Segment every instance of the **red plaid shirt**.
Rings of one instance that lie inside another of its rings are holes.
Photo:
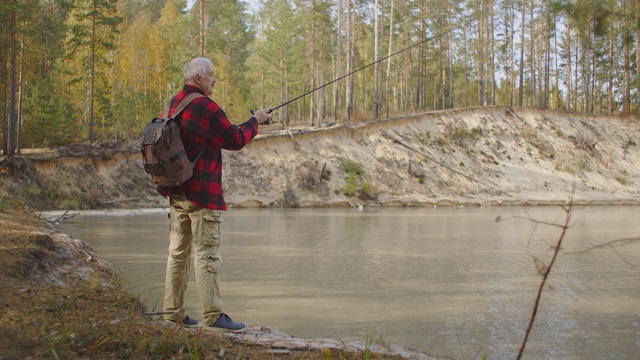
[[[227,119],[226,115],[219,105],[207,97],[200,97],[191,102],[176,119],[180,126],[180,132],[188,157],[193,160],[206,144],[206,149],[195,165],[193,177],[181,185],[173,187],[158,187],[157,191],[164,196],[177,195],[185,195],[194,205],[215,210],[226,210],[222,186],[222,154],[221,149],[232,150],[240,150],[252,140],[258,133],[257,119],[253,117],[241,125],[236,126]],[[182,99],[190,93],[195,92],[202,92],[196,86],[185,85],[181,92],[173,98],[171,106],[171,114],[175,110]]]

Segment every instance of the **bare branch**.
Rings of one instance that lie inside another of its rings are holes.
[[[622,246],[638,241],[640,241],[640,237],[633,237],[631,238],[626,238],[614,240],[606,243],[595,245],[586,249],[577,251],[567,252],[563,253],[568,255],[579,254],[583,254],[595,250],[602,248],[608,248],[614,252],[620,259],[628,265],[634,267],[638,266],[632,262],[625,259],[623,255],[617,251],[616,246]]]
[[[496,222],[508,220],[519,219],[523,219],[532,222],[537,225],[545,225],[557,227],[565,229],[565,225],[568,229],[569,228],[574,224],[562,224],[551,222],[537,220],[529,217],[522,216],[518,216],[514,215],[514,216],[506,218],[503,218],[499,216],[496,218]],[[565,208],[563,210],[566,212]]]
[[[640,241],[640,237],[633,237],[631,238],[626,238],[614,240],[606,243],[595,245],[586,249],[582,250],[569,252],[565,252],[565,254],[580,254],[589,252],[593,250],[605,247],[608,247],[613,248],[614,245],[620,246],[625,245],[632,242],[639,241]]]
[[[537,225],[541,224],[559,227],[563,230],[562,231],[556,243],[557,244],[551,248],[554,250],[553,255],[548,265],[545,264],[534,257],[534,262],[538,271],[542,276],[542,280],[538,289],[531,316],[526,330],[525,335],[518,353],[517,360],[521,359],[538,311],[541,297],[547,279],[556,260],[564,238],[566,234],[567,230],[570,226],[572,210],[572,204],[571,199],[562,207],[565,213],[565,219],[563,224],[552,223],[539,221],[529,218],[523,218],[533,222]],[[515,216],[511,218],[522,218],[524,217]]]

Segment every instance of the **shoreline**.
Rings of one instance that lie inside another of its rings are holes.
[[[246,352],[251,358],[268,359],[276,355],[284,355],[290,358],[326,359],[328,354],[360,358],[362,353],[369,353],[386,358],[432,360],[436,358],[410,348],[395,345],[371,343],[367,341],[345,341],[338,339],[305,339],[292,337],[269,327],[249,328],[243,333],[219,333],[208,331],[204,327],[184,328],[166,323],[149,315],[138,297],[129,293],[124,287],[125,282],[108,260],[97,253],[86,243],[52,228],[51,222],[38,219],[37,214],[26,211],[8,213],[0,210],[0,248],[5,249],[9,243],[24,243],[23,247],[31,250],[23,254],[27,259],[38,253],[41,261],[25,263],[13,253],[0,252],[0,259],[6,260],[7,255],[18,261],[17,268],[5,265],[0,277],[0,283],[5,285],[4,300],[9,311],[7,317],[0,320],[0,328],[4,332],[15,326],[14,334],[32,345],[26,348],[20,341],[14,343],[12,337],[0,339],[0,348],[8,358],[34,356],[39,357],[50,351],[57,355],[64,353],[71,357],[84,357],[89,348],[95,350],[109,341],[122,345],[132,332],[142,336],[139,341],[146,343],[156,338],[171,333],[170,337],[163,340],[173,344],[187,340],[186,347],[191,342],[214,342],[218,349],[216,353],[231,355]],[[86,331],[90,333],[104,334],[99,337],[91,336],[92,341],[75,344],[73,340]],[[98,357],[125,356],[126,351],[112,349]],[[105,318],[87,329],[87,317],[98,319]],[[56,308],[60,301],[77,304],[69,308]],[[126,327],[122,332],[123,339],[118,340],[115,328]],[[43,336],[42,330],[46,328],[59,328]],[[212,355],[203,344],[199,353]],[[53,346],[51,341],[57,342],[62,339],[60,346]],[[161,209],[151,209],[143,212],[163,211]],[[60,338],[60,329],[68,334]],[[25,302],[25,295],[35,297]],[[76,319],[78,313],[89,313]],[[181,348],[170,346],[172,352]],[[17,296],[20,300],[9,303]],[[53,211],[47,215],[58,215]],[[112,313],[109,309],[120,309]],[[114,212],[100,211],[105,214]]]
[[[359,209],[370,208],[380,209],[385,208],[417,208],[478,207],[530,207],[534,206],[547,207],[553,207],[567,205],[568,199],[560,200],[520,200],[502,201],[496,200],[474,201],[459,201],[443,200],[431,203],[397,202],[386,204],[375,204],[357,205],[340,203],[336,204],[326,204],[322,206],[301,206],[285,209],[316,209],[349,208]],[[45,210],[36,212],[49,221],[59,218],[71,217],[79,215],[88,216],[132,215],[168,212],[170,207],[141,207],[135,208],[90,209],[86,210]],[[616,200],[598,199],[572,200],[571,204],[575,206],[640,206],[640,196],[638,199],[628,198]],[[239,209],[284,209],[284,207],[277,207],[269,206],[252,201],[241,203],[228,203],[227,212]]]

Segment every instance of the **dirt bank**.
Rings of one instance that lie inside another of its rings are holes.
[[[226,197],[230,207],[402,206],[503,205],[562,204],[572,193],[577,204],[639,204],[640,149],[637,145],[640,122],[638,117],[576,115],[535,109],[498,107],[440,111],[349,126],[341,125],[329,128],[278,130],[277,126],[265,127],[255,141],[240,152],[224,152],[224,183]],[[165,207],[167,202],[155,192],[148,176],[143,172],[138,143],[121,142],[95,145],[75,145],[64,148],[26,152],[23,159],[6,159],[1,162],[0,185],[0,204],[21,201],[33,209],[75,209]]]

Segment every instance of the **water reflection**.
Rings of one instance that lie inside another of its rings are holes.
[[[532,258],[548,262],[552,247],[560,233],[559,227],[539,226],[522,219],[494,222],[496,217],[524,216],[550,222],[564,220],[560,208],[422,208],[418,209],[367,209],[363,211],[347,209],[246,210],[233,209],[225,214],[223,226],[223,246],[222,290],[226,309],[234,318],[254,326],[268,325],[295,336],[310,338],[328,337],[365,339],[372,337],[430,352],[462,359],[486,356],[493,359],[514,358],[523,337],[540,279]],[[563,251],[550,276],[525,359],[637,358],[640,351],[640,271],[637,260],[640,253],[640,241],[580,253],[576,252],[617,239],[640,236],[640,226],[636,221],[637,207],[590,207],[574,209],[574,223],[564,242]],[[79,223],[61,225],[63,231],[86,241],[118,266],[149,307],[161,306],[166,257],[168,220],[164,211],[155,214],[81,218]],[[187,295],[188,314],[198,318],[199,306],[194,283],[190,283]]]

